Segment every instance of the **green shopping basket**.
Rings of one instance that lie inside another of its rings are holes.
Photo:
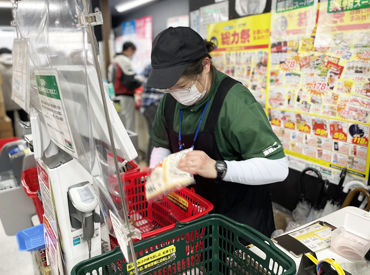
[[[137,257],[137,263],[140,274],[164,275],[177,274],[195,274],[199,275],[206,274],[295,274],[296,268],[294,261],[287,255],[278,249],[267,237],[248,226],[236,222],[224,216],[217,214],[212,214],[190,222],[182,223],[177,223],[175,229],[139,242],[134,245]],[[117,246],[114,250],[77,264],[72,271],[71,275],[100,274],[134,274],[134,266],[124,262],[121,252]]]

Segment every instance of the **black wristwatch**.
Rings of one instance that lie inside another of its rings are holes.
[[[221,180],[225,177],[227,170],[227,165],[225,161],[219,160],[217,161],[216,162],[215,166],[217,173],[217,180]]]

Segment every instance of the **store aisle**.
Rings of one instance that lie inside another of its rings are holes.
[[[7,236],[4,231],[4,230],[2,225],[0,221],[0,274],[15,275],[15,274],[20,275],[30,275],[34,274],[31,253],[18,251],[17,241],[15,236]]]

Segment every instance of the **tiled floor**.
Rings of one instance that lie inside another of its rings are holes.
[[[22,252],[18,251],[17,241],[15,236],[7,236],[4,231],[4,230],[2,225],[0,221],[0,275],[34,275],[31,253],[27,252]]]

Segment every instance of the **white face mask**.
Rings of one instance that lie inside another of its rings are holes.
[[[201,100],[205,95],[206,93],[206,89],[208,82],[208,75],[206,78],[206,83],[202,92],[201,93],[193,82],[193,84],[190,88],[186,89],[178,89],[169,93],[180,103],[186,106],[190,106],[195,104]]]

